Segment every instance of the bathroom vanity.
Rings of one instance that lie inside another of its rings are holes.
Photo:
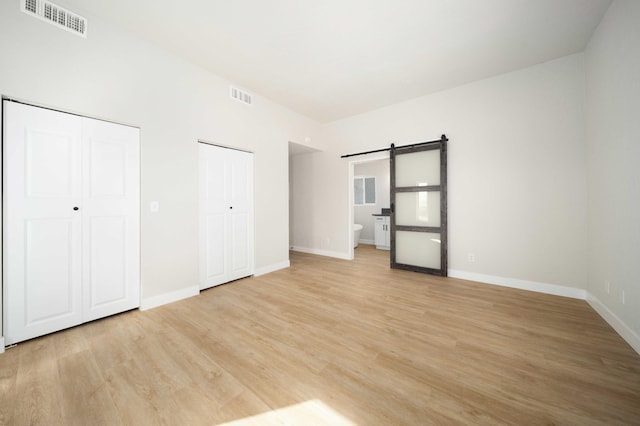
[[[374,218],[374,240],[376,248],[384,250],[390,250],[390,209],[382,209],[382,212],[379,214],[373,214]]]

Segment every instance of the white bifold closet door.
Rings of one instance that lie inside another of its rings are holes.
[[[4,239],[4,297],[5,341],[10,344],[39,336],[139,306],[139,129],[8,101],[3,101],[4,121]]]
[[[200,177],[200,288],[204,289],[234,280],[252,275],[254,271],[254,159],[252,153],[201,143],[199,142]]]

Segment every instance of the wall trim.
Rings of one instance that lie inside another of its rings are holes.
[[[5,351],[5,341],[4,337],[0,337],[0,354],[4,353]]]
[[[291,249],[293,251],[323,256],[336,258],[346,260],[353,260],[353,258],[348,255],[349,254],[333,251],[316,249],[304,247],[296,246],[292,246]]]
[[[475,273],[448,269],[448,276],[452,278],[457,278],[489,284],[526,290],[542,293],[584,300],[586,299],[586,291],[583,289],[563,286],[554,284],[550,284],[496,276]]]
[[[199,286],[191,286],[186,288],[171,292],[165,293],[155,296],[144,299],[141,301],[140,310],[143,311],[147,310],[184,299],[198,295],[200,292]]]
[[[366,239],[360,238],[359,240],[359,244],[375,245],[375,240],[371,239]]]
[[[290,262],[291,261],[288,260],[284,261],[273,264],[263,267],[255,269],[253,276],[257,277],[263,275],[283,269],[289,268],[290,266]]]
[[[526,290],[542,293],[584,300],[635,350],[640,355],[640,336],[636,333],[606,306],[598,299],[586,290],[582,289],[552,284],[542,283],[511,278],[501,277],[456,270],[448,270],[449,277],[483,283]]]
[[[640,355],[640,336],[637,334],[628,326],[604,304],[591,293],[587,292],[586,299],[589,304],[615,331]]]

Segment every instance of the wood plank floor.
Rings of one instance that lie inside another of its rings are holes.
[[[290,269],[217,287],[189,299],[144,312],[133,311],[19,344],[0,356],[0,424],[21,425],[155,425],[344,424],[373,425],[410,424],[572,424],[640,424],[640,357],[584,301],[388,269],[388,254],[362,245],[351,262],[292,252]]]

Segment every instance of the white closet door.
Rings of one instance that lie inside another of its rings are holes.
[[[92,119],[83,118],[83,206],[82,210],[84,255],[83,260],[83,321],[89,321],[138,307],[140,299],[139,254],[140,249],[139,224],[139,129]]]
[[[229,207],[230,229],[231,236],[229,249],[231,253],[229,269],[228,281],[245,277],[253,274],[254,254],[254,195],[253,191],[254,173],[253,154],[241,151],[228,149],[227,166],[230,177],[229,197],[231,202]]]
[[[241,151],[214,146],[201,143],[199,147],[200,165],[200,221],[201,227],[200,250],[200,263],[201,289],[207,288],[237,279],[252,275],[254,266],[254,191],[253,187],[254,173],[253,154]]]
[[[81,297],[81,224],[82,220],[81,199],[81,117],[9,102],[3,102],[5,132],[4,145],[4,278],[5,340],[10,344],[79,324],[82,320]]]
[[[11,102],[4,102],[5,121],[4,166],[4,302],[6,343],[11,344],[134,308],[139,306],[139,129]]]

